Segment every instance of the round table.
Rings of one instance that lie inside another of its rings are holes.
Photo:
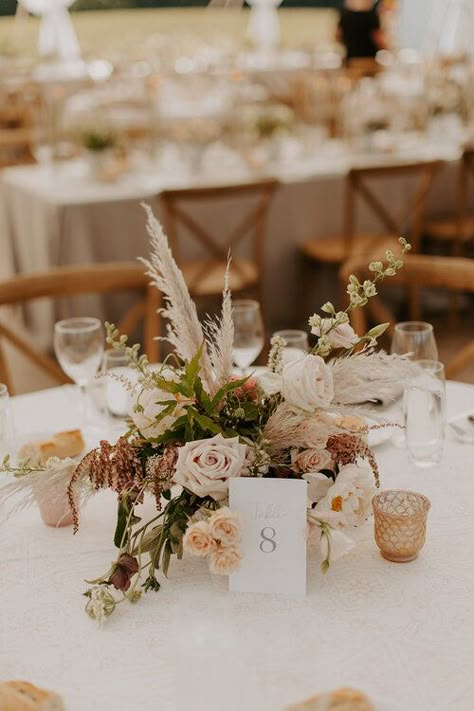
[[[227,579],[210,577],[205,560],[188,559],[172,565],[159,593],[148,593],[137,605],[122,604],[101,629],[84,614],[84,577],[102,574],[115,556],[112,538],[116,508],[113,494],[100,493],[83,512],[79,534],[73,537],[71,528],[54,530],[43,525],[36,509],[19,514],[1,527],[0,592],[0,679],[22,678],[55,690],[63,695],[68,711],[93,711],[101,709],[152,711],[281,711],[289,704],[323,690],[349,685],[362,689],[372,697],[378,711],[466,711],[474,707],[472,655],[474,648],[474,615],[471,604],[474,591],[474,445],[460,444],[448,431],[444,459],[439,467],[419,471],[408,463],[406,453],[386,442],[375,450],[381,469],[382,488],[409,488],[425,493],[432,501],[426,544],[418,559],[405,565],[384,561],[374,543],[371,521],[356,531],[357,546],[347,557],[335,562],[326,576],[321,575],[317,550],[309,550],[307,597],[227,593]],[[77,424],[76,391],[70,386],[13,398],[16,427],[22,433],[68,428]],[[474,410],[474,386],[448,382],[448,415]]]

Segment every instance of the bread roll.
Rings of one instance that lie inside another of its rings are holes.
[[[375,711],[375,708],[366,695],[356,689],[342,688],[328,693],[320,694],[314,696],[298,704],[288,707],[285,711]]]
[[[45,464],[49,458],[56,457],[63,459],[69,457],[73,458],[81,454],[84,450],[85,444],[80,430],[76,429],[57,433],[47,440],[39,441],[35,441],[25,444],[21,449],[19,453],[20,458],[28,460],[34,464]]]
[[[11,681],[0,684],[0,711],[65,711],[62,699],[55,693],[40,689],[33,685],[27,682],[17,681]]]

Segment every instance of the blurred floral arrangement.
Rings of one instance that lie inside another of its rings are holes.
[[[160,590],[159,575],[167,577],[172,558],[182,559],[184,552],[208,560],[211,573],[228,575],[239,568],[242,557],[239,545],[242,530],[238,512],[228,508],[228,484],[231,477],[269,477],[305,479],[308,483],[308,531],[319,536],[323,570],[354,545],[346,531],[365,522],[379,477],[376,461],[367,443],[368,426],[362,418],[367,400],[387,396],[395,382],[401,382],[414,366],[404,357],[375,351],[376,341],[389,324],[379,325],[360,338],[349,324],[349,314],[377,294],[377,282],[393,275],[403,266],[402,258],[410,246],[401,238],[401,256],[386,251],[387,263],[371,262],[372,278],[361,283],[352,275],[347,288],[350,303],[345,311],[337,311],[329,301],[308,322],[318,341],[310,354],[285,364],[282,340],[272,339],[267,371],[260,377],[234,377],[232,300],[226,277],[220,317],[201,324],[183,277],[174,260],[166,236],[147,205],[152,260],[145,261],[147,272],[165,299],[164,317],[169,321],[167,338],[175,353],[156,371],[137,345],[129,345],[127,335],[121,335],[113,325],[107,324],[108,344],[125,353],[138,376],[137,384],[129,384],[133,399],[128,432],[114,444],[104,441],[84,457],[68,480],[68,497],[76,532],[79,526],[79,509],[94,492],[110,488],[118,495],[118,510],[114,541],[119,553],[107,572],[88,583],[86,612],[100,623],[123,601],[136,602],[144,592]],[[140,509],[146,494],[153,496],[157,508],[152,516],[143,520]],[[24,464],[18,475],[33,473]],[[43,470],[44,487],[49,475],[47,466]],[[15,472],[7,461],[7,471]]]
[[[118,142],[118,137],[116,132],[110,125],[97,123],[96,125],[92,124],[82,127],[76,134],[79,144],[85,149],[94,153],[101,153],[116,147]]]
[[[295,116],[293,110],[284,104],[267,101],[255,104],[248,104],[242,108],[239,119],[239,123],[243,130],[260,140],[269,140],[292,131],[295,125]]]

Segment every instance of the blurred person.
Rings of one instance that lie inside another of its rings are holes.
[[[346,61],[363,58],[373,59],[378,51],[387,47],[383,31],[381,27],[379,12],[379,3],[372,0],[344,0],[344,5],[340,12],[340,17],[337,32],[337,39],[346,47]]]

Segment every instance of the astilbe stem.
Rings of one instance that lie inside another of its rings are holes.
[[[140,485],[145,481],[145,473],[135,449],[125,437],[120,437],[116,444],[112,446],[108,441],[102,440],[99,447],[91,451],[83,458],[74,472],[67,490],[68,499],[73,517],[74,534],[79,530],[79,514],[74,495],[74,487],[77,482],[87,477],[93,485],[96,490],[109,488],[119,493],[124,489],[130,486],[130,482]]]

